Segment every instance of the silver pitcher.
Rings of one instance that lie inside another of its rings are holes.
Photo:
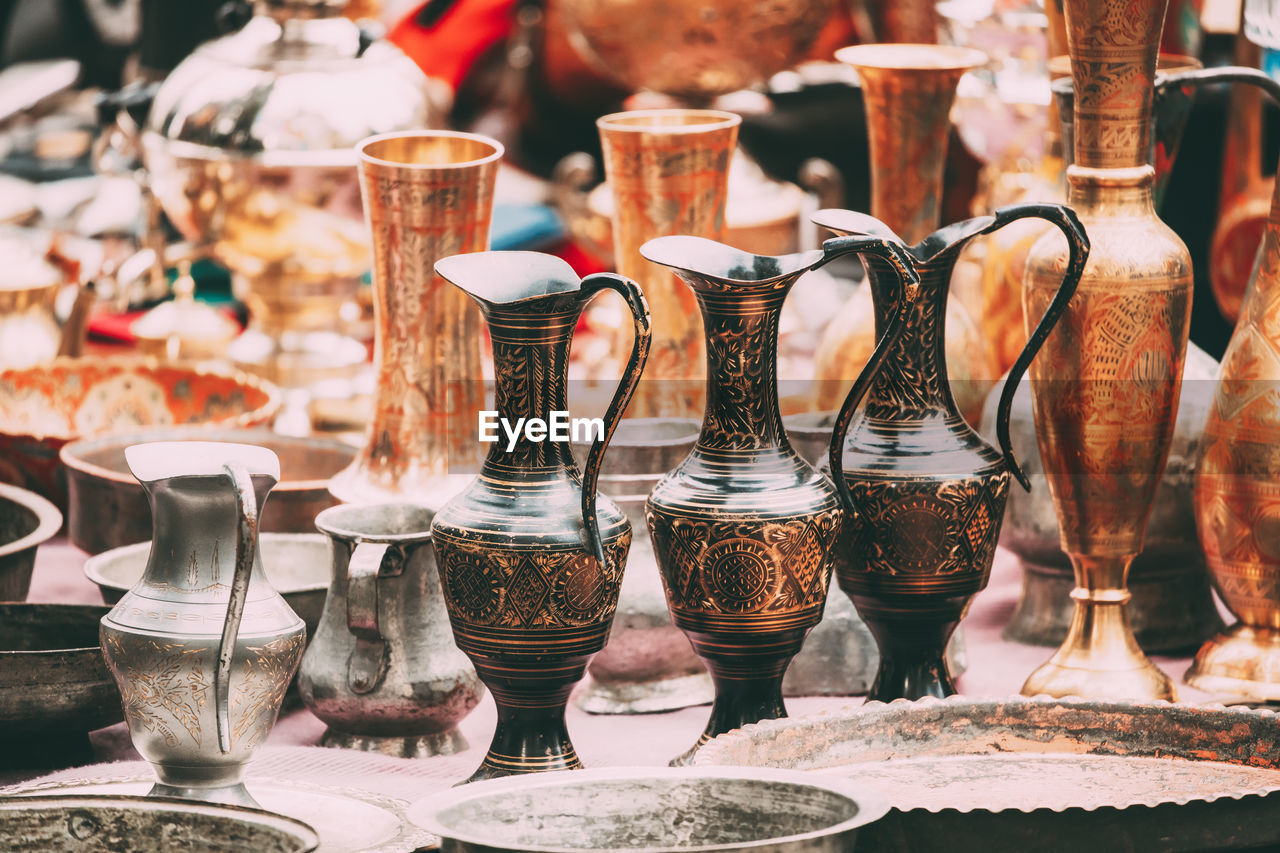
[[[133,745],[153,767],[159,780],[151,794],[256,806],[242,784],[243,768],[274,725],[284,694],[303,654],[305,625],[266,580],[258,549],[258,520],[263,503],[280,476],[278,457],[270,450],[249,445],[209,442],[155,442],[126,448],[126,462],[147,493],[153,516],[153,543],[144,576],[101,621],[103,655],[119,687]]]
[[[331,539],[333,560],[332,580],[319,626],[303,659],[299,675],[300,692],[307,707],[329,727],[320,745],[350,748],[402,757],[423,757],[456,753],[468,747],[456,725],[478,704],[483,688],[471,663],[454,643],[441,589],[430,533],[434,513],[415,504],[340,505],[320,512],[315,525]]]

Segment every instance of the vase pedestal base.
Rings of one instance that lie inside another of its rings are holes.
[[[1238,624],[1208,640],[1199,651],[1184,678],[1187,684],[1197,689],[1212,693],[1233,695],[1257,702],[1280,702],[1280,631]]]
[[[1075,608],[1067,639],[1050,660],[1035,670],[1026,681],[1021,691],[1023,695],[1032,696],[1043,694],[1055,697],[1076,696],[1087,698],[1145,701],[1156,700],[1176,701],[1176,693],[1172,681],[1146,657],[1138,645],[1127,619],[1127,594],[1109,602],[1086,598],[1089,594],[1078,588],[1072,592]]]

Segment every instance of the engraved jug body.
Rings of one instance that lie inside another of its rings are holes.
[[[491,747],[471,780],[528,772],[582,767],[565,726],[565,704],[593,654],[603,648],[615,609],[632,534],[625,513],[595,489],[604,451],[636,386],[649,349],[649,313],[635,282],[609,273],[580,279],[562,259],[531,252],[486,252],[449,257],[436,262],[436,271],[476,300],[489,325],[494,352],[496,433],[478,477],[436,513],[431,532],[455,642],[471,659],[498,706],[498,721]],[[559,416],[567,415],[567,367],[573,331],[586,303],[604,288],[622,294],[635,320],[635,337],[630,362],[602,420],[583,470],[579,471],[569,442],[552,434]],[[519,425],[541,420],[542,434]]]
[[[240,781],[246,764],[272,728],[289,683],[304,651],[305,626],[265,578],[257,542],[258,520],[263,502],[280,476],[278,459],[271,450],[254,446],[211,442],[155,442],[126,449],[127,464],[146,490],[153,517],[153,541],[144,576],[101,621],[103,655],[120,688],[131,737],[137,750],[153,765],[159,781],[151,793],[254,805]]]
[[[919,277],[921,294],[907,318],[905,332],[890,348],[885,368],[874,378],[861,413],[847,402],[836,421],[830,447],[829,466],[848,513],[848,534],[836,564],[838,580],[877,640],[881,658],[870,700],[951,696],[956,691],[944,658],[946,645],[973,598],[987,583],[1007,499],[1010,476],[1029,487],[1014,458],[1008,440],[1008,415],[1016,384],[1075,291],[1088,253],[1088,241],[1074,213],[1060,205],[1015,205],[940,229],[906,250]],[[1000,404],[997,431],[1002,449],[998,452],[968,425],[956,405],[946,373],[944,321],[952,271],[962,249],[970,240],[1029,216],[1048,220],[1065,234],[1072,251],[1054,300],[1011,369]],[[823,210],[814,215],[815,222],[844,235],[875,236],[902,245],[879,219],[849,211]],[[894,310],[892,271],[875,257],[865,259],[879,327],[886,327]]]

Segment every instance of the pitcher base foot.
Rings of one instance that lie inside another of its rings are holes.
[[[445,755],[452,755],[466,750],[469,745],[457,728],[453,727],[445,731],[423,735],[395,737],[381,737],[340,732],[330,727],[320,742],[321,747],[350,749],[404,758],[424,758]]]

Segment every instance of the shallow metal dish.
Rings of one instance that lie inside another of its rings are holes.
[[[231,430],[202,426],[158,427],[74,441],[61,449],[60,458],[67,468],[68,494],[68,534],[71,542],[92,555],[152,538],[151,514],[144,491],[127,467],[123,452],[129,446],[145,442],[195,440],[250,444],[269,448],[280,458],[282,479],[273,489],[263,511],[260,528],[264,531],[291,533],[315,533],[314,519],[320,511],[338,502],[328,492],[329,479],[353,461],[358,449],[343,442],[325,438],[284,436],[265,430]]]
[[[308,641],[313,636],[321,615],[330,580],[332,559],[329,539],[320,534],[263,533],[259,540],[263,566],[269,582],[284,598],[297,615],[306,623]],[[90,557],[84,564],[85,575],[98,586],[104,602],[114,604],[143,576],[152,543],[146,541],[118,548]]]
[[[894,811],[866,832],[865,842],[875,849],[973,851],[1039,849],[1094,852],[1133,851],[1227,850],[1280,844],[1280,717],[1270,711],[1214,706],[1017,698],[979,701],[956,698],[873,703],[836,712],[754,724],[712,740],[697,753],[693,764],[706,769],[722,765],[782,768],[853,778],[886,796]]]
[[[63,516],[56,506],[35,493],[13,486],[0,484],[0,601],[24,601],[28,593],[38,546],[54,536],[62,526]]]
[[[215,424],[228,428],[247,428],[267,425],[279,409],[283,398],[276,386],[252,376],[210,364],[170,365],[138,357],[85,358],[59,358],[41,366],[0,370],[0,481],[21,485],[48,498],[61,508],[66,506],[66,484],[58,453],[62,446],[77,438],[156,425]]]
[[[160,851],[182,851],[188,853],[307,853],[316,849],[319,841],[313,829],[297,820],[255,809],[158,798],[101,795],[97,796],[57,796],[13,797],[0,800],[0,835],[8,849],[39,851],[43,853],[156,853]]]
[[[57,756],[86,758],[90,753],[86,733],[124,720],[119,692],[103,661],[99,641],[99,620],[108,611],[106,607],[87,605],[0,603],[0,766],[37,766],[55,760]]]
[[[772,853],[853,851],[858,829],[881,818],[888,808],[876,797],[848,782],[782,771],[642,767],[546,772],[473,783],[429,798],[411,807],[408,818],[441,838],[441,851],[564,853],[575,851],[667,853],[759,850]]]

